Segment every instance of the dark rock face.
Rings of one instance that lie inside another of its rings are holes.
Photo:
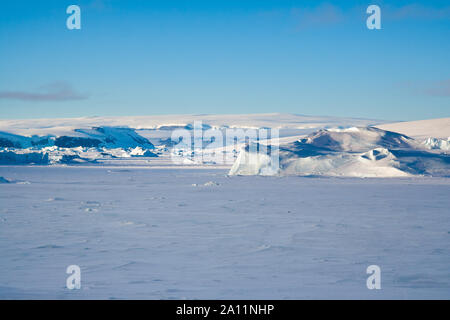
[[[8,152],[0,152],[0,164],[28,164],[45,165],[49,164],[49,157],[47,153],[41,153],[39,152],[19,154],[10,151]]]
[[[48,138],[41,138],[43,139],[33,140],[31,141],[31,145],[34,146],[44,146],[49,145],[53,142]]]
[[[101,143],[101,141],[96,139],[88,138],[74,137],[62,136],[55,139],[55,146],[64,148],[85,147],[89,148],[94,147],[98,147]]]
[[[17,143],[15,143],[7,139],[1,138],[0,139],[0,147],[5,148],[21,148],[21,145]]]

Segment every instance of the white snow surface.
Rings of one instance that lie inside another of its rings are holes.
[[[378,128],[385,130],[401,133],[418,140],[424,140],[431,137],[443,139],[447,140],[450,136],[450,118],[442,118],[438,119],[420,120],[416,121],[400,122],[384,124],[377,125]]]
[[[192,126],[195,121],[200,121],[209,126],[215,128],[221,128],[225,127],[236,128],[260,128],[267,127],[283,129],[315,129],[324,127],[351,126],[365,126],[386,122],[379,120],[332,117],[326,117],[308,116],[292,114],[269,113],[267,114],[241,114],[235,115],[231,114],[217,115],[164,115],[142,116],[112,117],[92,117],[57,119],[35,119],[13,120],[0,120],[0,132],[6,132],[18,135],[30,137],[34,135],[42,136],[51,135],[58,136],[73,135],[75,129],[89,129],[95,127],[126,127],[139,130],[148,129],[160,129],[165,130],[179,127]]]
[[[28,181],[28,184],[0,184],[0,299],[323,299],[450,299],[450,221],[448,217],[450,178],[353,179],[349,178],[263,177],[229,177],[226,170],[198,169],[159,169],[131,167],[2,166],[0,176],[17,181]],[[367,290],[366,285],[366,267],[374,264],[381,267],[381,290]],[[74,264],[81,267],[81,290],[66,289],[66,267]]]

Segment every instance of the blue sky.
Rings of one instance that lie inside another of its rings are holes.
[[[450,3],[446,1],[245,1],[194,1],[81,0],[61,1],[16,1],[0,3],[0,118],[26,118],[169,114],[258,113],[275,112],[400,120],[450,117]],[[82,30],[67,30],[66,25],[66,7],[75,3],[81,7]],[[366,26],[366,9],[372,3],[381,7],[381,30],[368,30]]]

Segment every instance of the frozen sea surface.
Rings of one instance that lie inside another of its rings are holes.
[[[386,179],[274,177],[228,177],[224,169],[158,169],[107,167],[0,167],[0,175],[11,182],[0,184],[0,298],[111,299],[260,299],[361,298],[375,299],[450,298],[450,178],[406,178]],[[366,286],[366,267],[373,264],[381,267],[381,290],[368,290]],[[81,290],[66,289],[66,267],[73,264],[81,267]]]

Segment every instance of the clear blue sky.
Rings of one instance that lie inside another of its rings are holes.
[[[450,4],[449,0],[421,1],[250,1],[218,0],[160,1],[114,0],[28,1],[16,0],[0,2],[0,118],[76,117],[80,116],[223,113],[258,113],[275,112],[404,120],[450,117]],[[366,25],[366,9],[371,3],[381,6],[382,30],[367,30]],[[66,7],[74,3],[81,7],[82,30],[67,30],[66,25]]]

